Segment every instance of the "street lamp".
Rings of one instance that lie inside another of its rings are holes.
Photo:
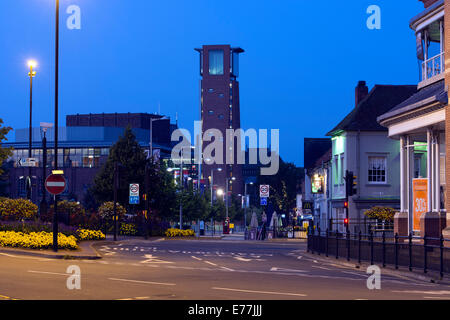
[[[28,62],[28,66],[30,69],[30,73],[29,71],[28,75],[30,79],[30,104],[29,125],[29,144],[28,157],[32,159],[32,95],[33,79],[36,75],[36,71],[32,69],[37,67],[37,62],[34,60],[29,60]],[[31,201],[32,195],[32,186],[31,182],[32,174],[32,170],[31,166],[29,166],[28,171],[28,177],[26,181],[27,183],[27,199]]]
[[[47,174],[47,141],[46,134],[48,130],[48,129],[53,127],[53,123],[40,123],[40,126],[42,134],[42,147],[43,151],[42,156],[42,164],[43,168],[42,179],[42,200],[40,206],[40,215],[41,217],[46,215],[47,213],[47,205],[45,187],[45,182]]]
[[[210,186],[211,192],[211,209],[213,206],[213,192],[214,176],[214,171],[222,172],[222,168],[218,168],[216,169],[211,169],[211,182]]]
[[[246,214],[247,204],[247,185],[252,185],[255,183],[251,182],[247,183],[246,181],[245,185],[245,189],[244,196],[245,200],[244,205],[244,224],[246,229],[247,225],[247,218]]]
[[[228,178],[227,176],[226,181],[226,188],[225,192],[226,202],[226,219],[228,219],[228,207],[229,199],[228,201],[229,195],[229,181],[233,181],[237,179],[234,177]]]
[[[58,108],[59,76],[59,10],[59,0],[56,0],[55,31],[56,35],[55,36],[55,116],[54,145],[54,169],[57,170],[58,168]],[[58,252],[58,211],[57,207],[59,198],[56,194],[54,197],[54,205],[53,228],[53,251]]]

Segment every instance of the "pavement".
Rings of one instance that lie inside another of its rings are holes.
[[[107,241],[95,242],[90,246],[102,259],[73,260],[55,259],[0,252],[0,300],[5,299],[45,300],[49,299],[76,300],[212,300],[321,300],[334,299],[357,300],[375,299],[410,300],[450,300],[450,286],[442,283],[433,283],[382,270],[380,290],[369,290],[367,284],[369,275],[363,267],[357,269],[354,265],[346,265],[333,259],[306,253],[306,242],[268,242],[208,240],[167,240],[163,238],[153,238],[146,240],[139,238],[128,238],[117,242]],[[68,284],[74,276],[78,279],[81,287],[69,289]],[[80,270],[77,276],[72,275],[74,268]]]

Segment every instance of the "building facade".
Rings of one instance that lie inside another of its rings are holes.
[[[110,149],[124,132],[126,127],[130,126],[140,146],[149,154],[152,148],[154,156],[166,161],[170,159],[172,147],[171,133],[177,126],[170,123],[170,119],[165,119],[163,116],[143,113],[134,114],[128,113],[108,114],[70,115],[66,116],[66,127],[60,127],[58,131],[58,166],[63,170],[68,185],[61,197],[70,200],[83,201],[87,191],[92,184],[95,176],[101,167],[106,161],[109,155]],[[32,202],[39,204],[44,194],[44,181],[51,172],[54,164],[54,131],[51,127],[46,133],[47,143],[47,168],[43,167],[43,133],[42,128],[33,128],[32,137],[32,158],[37,158],[37,167],[32,167]],[[27,193],[26,186],[26,178],[28,174],[28,168],[20,167],[19,159],[29,158],[28,149],[29,140],[28,129],[16,129],[15,134],[15,142],[5,143],[5,147],[14,147],[13,156],[7,161],[9,168],[8,172],[9,180],[8,193],[11,198],[26,197]],[[150,126],[153,130],[153,137],[151,140]],[[152,119],[154,124],[149,124]]]
[[[401,207],[395,218],[395,228],[399,235],[405,236],[411,233],[422,236],[439,237],[442,231],[446,237],[450,236],[448,224],[450,218],[448,214],[449,210],[447,181],[450,183],[450,175],[446,174],[450,168],[449,153],[447,142],[449,129],[448,86],[450,82],[450,75],[444,71],[450,69],[449,61],[444,59],[450,55],[450,33],[446,31],[445,26],[450,24],[450,1],[438,0],[422,0],[425,9],[410,21],[410,26],[416,36],[416,53],[419,63],[419,82],[417,86],[418,92],[414,95],[379,117],[378,121],[389,130],[389,137],[399,142],[400,160],[400,183]]]
[[[350,232],[368,232],[370,222],[363,213],[374,206],[385,206],[397,209],[400,205],[400,195],[399,172],[400,165],[398,150],[399,146],[398,141],[390,139],[387,134],[387,129],[378,124],[377,117],[412,95],[416,92],[416,86],[375,85],[370,92],[364,81],[360,81],[355,90],[355,107],[340,123],[326,135],[331,136],[332,143],[330,188],[331,200],[329,229],[341,232],[346,232],[344,220],[348,219]],[[357,188],[357,193],[348,199],[348,214],[345,205],[347,203],[345,178],[347,170],[356,176]]]
[[[227,45],[206,45],[201,48],[195,50],[199,52],[200,56],[200,72],[201,104],[200,111],[202,123],[202,132],[204,137],[212,139],[208,142],[203,142],[202,150],[203,154],[216,143],[222,144],[222,157],[219,150],[215,150],[215,160],[222,163],[217,163],[207,157],[203,157],[204,163],[202,166],[202,175],[204,179],[211,179],[212,174],[214,178],[213,184],[225,191],[227,185],[230,193],[237,195],[243,193],[244,183],[242,177],[242,165],[237,163],[237,159],[236,155],[239,151],[237,147],[232,150],[226,147],[226,129],[241,129],[240,116],[239,85],[238,79],[239,75],[239,55],[245,51],[240,48],[234,48]],[[215,141],[211,130],[217,129],[221,134],[219,141]],[[236,147],[241,142],[234,139]]]

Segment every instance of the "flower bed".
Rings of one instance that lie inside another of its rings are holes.
[[[187,230],[182,230],[173,228],[169,228],[171,229],[166,230],[165,235],[167,237],[190,237],[195,236],[195,232],[192,230],[191,229]]]
[[[97,230],[80,229],[78,230],[77,231],[76,236],[79,241],[94,240],[103,240],[107,237],[101,231]]]
[[[45,232],[32,232],[28,234],[20,232],[8,231],[0,231],[0,247],[14,247],[19,248],[42,249],[47,249],[52,247],[53,241],[53,234]],[[76,250],[78,247],[77,243],[77,239],[73,236],[67,236],[63,234],[59,233],[58,236],[58,248],[65,249]]]

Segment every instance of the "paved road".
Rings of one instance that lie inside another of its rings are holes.
[[[0,299],[123,299],[127,300],[164,299],[227,300],[350,299],[450,299],[450,287],[440,284],[434,284],[392,275],[382,275],[381,290],[369,290],[366,284],[368,276],[364,270],[341,266],[331,259],[325,262],[305,253],[306,243],[259,243],[220,241],[169,240],[155,241],[133,240],[114,245],[102,246],[97,248],[104,258],[100,260],[71,261],[67,260],[55,260],[9,254],[0,254]],[[81,273],[81,290],[68,290],[66,284],[68,277],[67,268],[72,265],[80,266]]]

